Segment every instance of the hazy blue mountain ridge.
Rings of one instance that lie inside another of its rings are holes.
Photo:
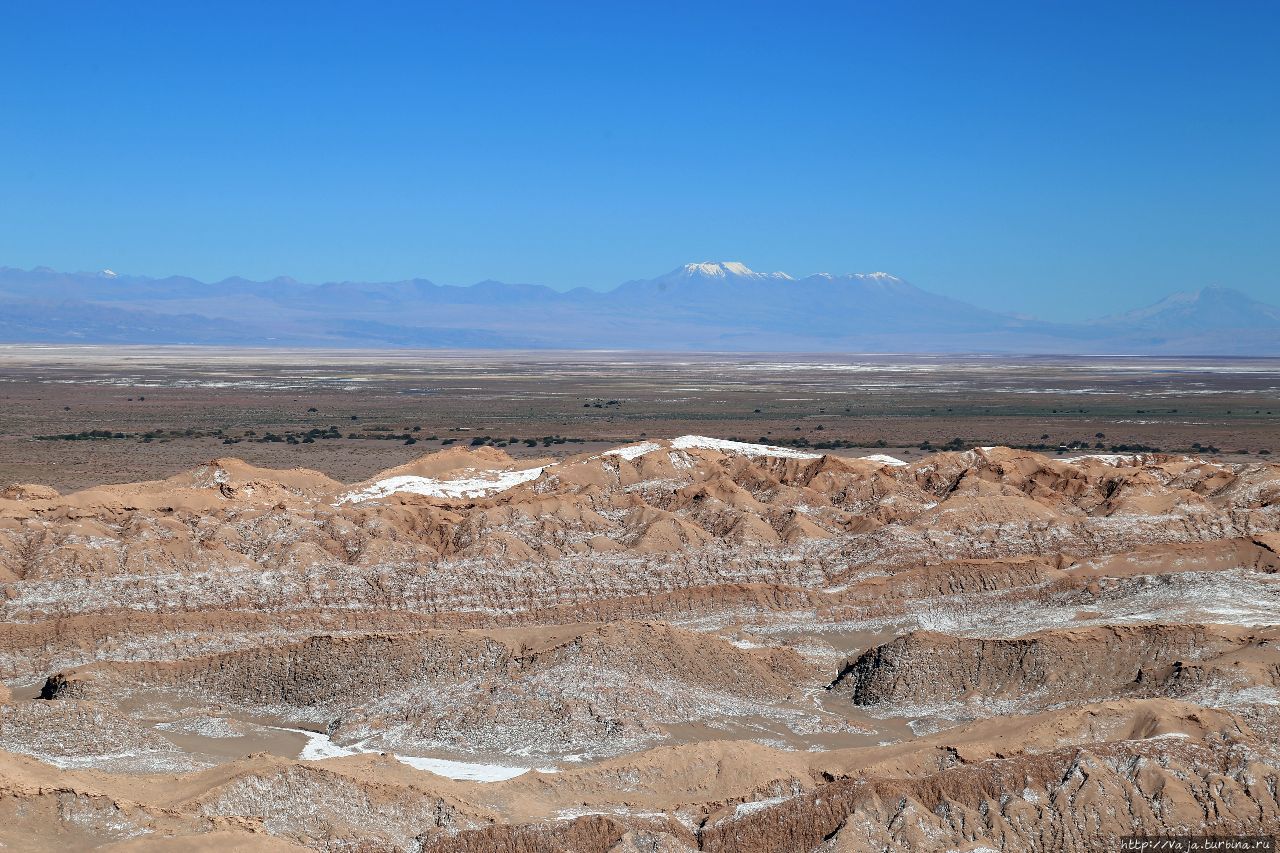
[[[1174,294],[1150,306],[1081,323],[1053,323],[995,311],[927,291],[886,273],[809,276],[797,279],[783,273],[760,273],[733,262],[687,264],[657,278],[628,281],[608,291],[582,289],[559,291],[540,285],[485,281],[469,286],[440,285],[430,281],[302,283],[285,276],[260,283],[237,277],[209,284],[184,276],[153,278],[111,273],[65,273],[46,268],[0,268],[0,339],[10,341],[384,347],[622,348],[695,350],[1106,353],[1213,355],[1280,355],[1280,309],[1221,286]]]

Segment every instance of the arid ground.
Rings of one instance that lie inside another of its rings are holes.
[[[1132,834],[1273,834],[1280,831],[1280,468],[1280,362],[1261,360],[1092,360],[666,356],[607,353],[323,353],[6,348],[0,367],[0,846],[33,851],[289,850],[537,853],[1099,851]]]
[[[885,448],[906,459],[920,458],[923,441],[936,447],[1004,445],[1056,453],[1059,446],[1079,441],[1099,450],[1135,447],[1244,459],[1240,452],[1280,451],[1280,359],[1034,358],[792,355],[722,356],[701,354],[399,351],[266,351],[187,348],[0,347],[0,482],[36,480],[63,489],[166,476],[222,454],[270,467],[309,467],[351,482],[453,443],[469,444],[478,436],[520,440],[505,449],[514,455],[562,455],[646,438],[699,434],[788,445],[840,444],[832,452],[853,455]],[[34,438],[95,431],[126,437],[79,441]],[[307,431],[343,436],[304,442]],[[582,440],[543,447],[546,436]]]

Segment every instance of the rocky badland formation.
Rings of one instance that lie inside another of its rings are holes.
[[[64,496],[37,484],[0,491],[0,842],[13,849],[429,851],[1086,851],[1123,834],[1280,832],[1280,464],[1229,464],[1171,455],[1050,457],[998,447],[939,453],[909,465],[888,457],[849,458],[684,435],[551,461],[514,460],[495,448],[445,450],[353,485],[308,470],[266,470],[224,458],[163,481],[104,486]]]

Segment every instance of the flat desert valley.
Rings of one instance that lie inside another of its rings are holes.
[[[1123,452],[1130,448],[1199,454],[1237,461],[1280,448],[1280,359],[1034,358],[916,356],[738,355],[567,352],[237,350],[208,348],[0,346],[0,482],[40,482],[65,491],[99,484],[166,477],[218,456],[233,456],[264,467],[309,467],[350,483],[443,448],[489,438],[513,456],[560,456],[648,438],[700,434],[859,456],[887,449],[911,461],[929,454],[922,447],[1011,445],[1056,455],[1059,447],[1087,445],[1091,452]]]
[[[33,851],[694,851],[1102,851],[1128,835],[1276,834],[1280,820],[1280,461],[1280,359],[1025,358],[517,352],[300,351],[11,346],[0,354],[0,846]]]

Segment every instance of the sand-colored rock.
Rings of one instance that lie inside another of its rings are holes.
[[[0,492],[0,750],[0,844],[38,836],[43,849],[447,850],[580,851],[1090,850],[1113,834],[1202,830],[1275,832],[1280,724],[1280,466],[1151,454],[1058,458],[1000,447],[938,453],[906,465],[684,436],[552,459],[516,459],[495,448],[452,447],[348,485],[307,470],[273,471],[223,457],[166,479],[98,487],[66,495],[32,485]]]

